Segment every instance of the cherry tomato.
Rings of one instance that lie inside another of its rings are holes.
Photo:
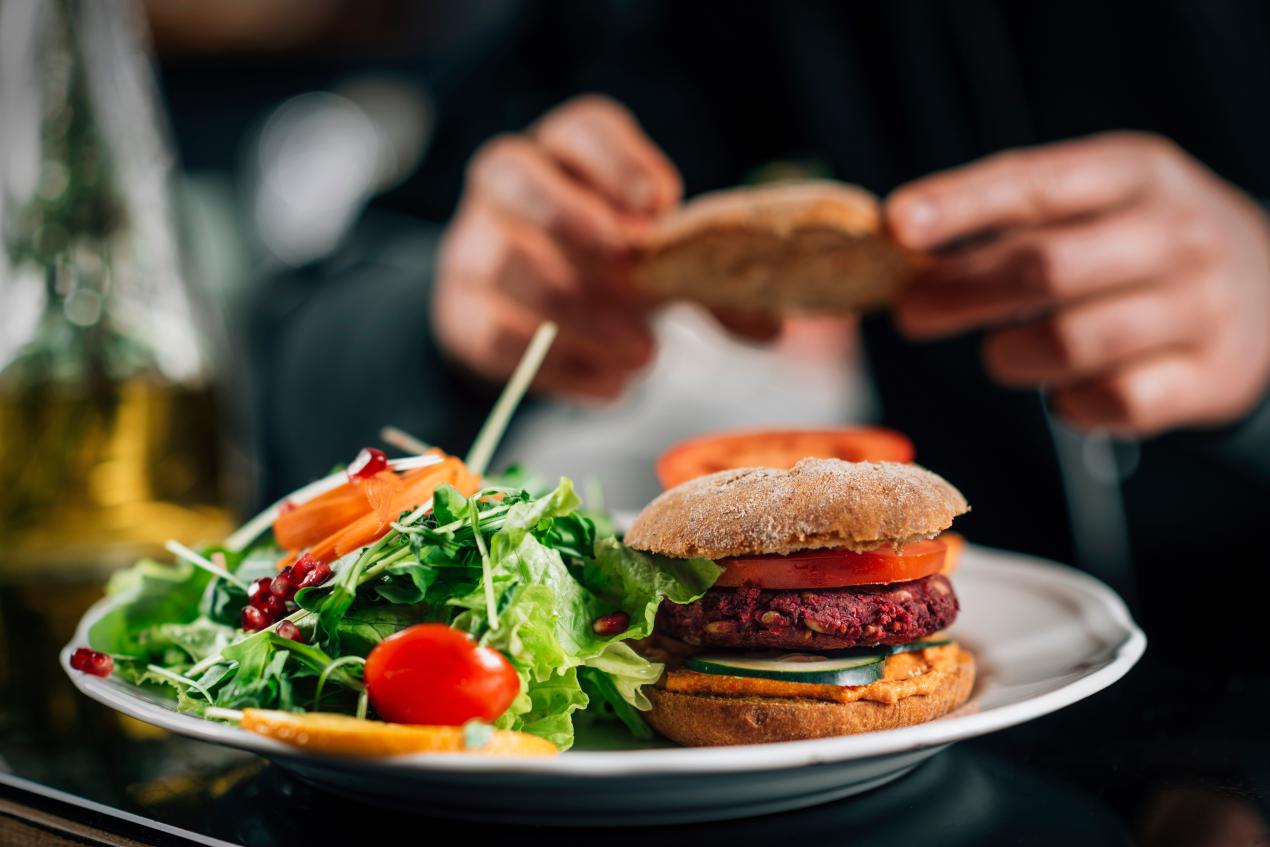
[[[477,645],[463,632],[441,624],[419,624],[389,636],[370,651],[365,668],[365,678],[371,703],[379,714],[388,721],[409,724],[458,726],[474,718],[491,723],[507,709],[519,692],[520,682],[515,669],[499,651]]]
[[[860,585],[881,584],[919,579],[939,572],[944,563],[945,545],[941,540],[911,542],[898,553],[888,546],[876,550],[859,553],[840,549],[824,549],[800,551],[786,555],[754,556],[723,559],[717,563],[725,568],[714,586],[719,587],[751,586],[773,589],[830,588]]]
[[[837,458],[849,461],[878,461],[911,462],[914,456],[913,444],[903,435],[889,429],[870,427],[824,430],[779,430],[751,431],[708,435],[683,441],[666,451],[657,461],[656,472],[663,486],[669,488],[691,479],[721,470],[756,466],[788,468],[805,457]]]

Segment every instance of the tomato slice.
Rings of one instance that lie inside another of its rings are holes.
[[[472,718],[492,722],[508,708],[521,689],[517,671],[499,651],[476,644],[467,634],[442,624],[419,624],[390,635],[373,648],[367,658],[364,673],[369,697],[377,713],[392,723],[459,726]]]
[[[691,479],[722,470],[755,466],[789,468],[805,457],[835,458],[851,461],[878,461],[911,462],[914,456],[914,446],[903,434],[874,426],[821,430],[761,430],[707,435],[680,442],[665,452],[656,463],[657,475],[666,489]]]
[[[967,543],[965,537],[958,533],[950,531],[946,531],[938,536],[938,540],[943,541],[946,547],[944,561],[941,571],[945,576],[950,575],[956,570]]]
[[[717,563],[725,568],[714,586],[719,587],[750,586],[773,589],[834,588],[860,585],[882,584],[919,579],[939,572],[944,564],[945,544],[939,540],[912,542],[898,552],[888,546],[876,550],[858,553],[840,549],[821,549],[801,551],[786,555],[752,556],[723,559]]]

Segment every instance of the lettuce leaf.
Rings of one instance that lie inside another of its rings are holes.
[[[701,597],[714,583],[723,569],[708,559],[677,559],[642,552],[624,545],[615,538],[609,537],[596,542],[594,558],[586,563],[581,579],[585,585],[612,605],[630,614],[633,638],[643,638],[651,634],[657,609],[663,597],[677,604],[690,603]]]
[[[592,543],[595,559],[586,558],[584,566],[569,568],[558,548],[547,546],[539,537],[551,538],[548,522],[572,514],[581,504],[569,481],[565,479],[547,496],[511,506],[503,525],[489,543],[489,576],[494,586],[498,625],[491,626],[483,583],[464,596],[451,597],[449,604],[465,609],[453,624],[479,637],[482,643],[505,652],[522,675],[522,698],[510,708],[510,727],[530,731],[531,718],[541,725],[542,708],[527,706],[525,696],[532,702],[542,687],[560,688],[562,676],[572,674],[568,688],[584,706],[588,698],[577,681],[576,668],[593,668],[596,687],[639,711],[651,707],[641,687],[656,682],[664,668],[640,656],[623,640],[650,635],[657,608],[664,597],[683,604],[699,598],[717,578],[722,569],[707,560],[673,560],[632,551],[611,538]],[[606,637],[594,633],[594,620],[617,609],[627,612],[631,624],[624,632]],[[563,729],[556,729],[553,740],[564,739]]]
[[[237,632],[235,628],[218,623],[206,617],[200,617],[187,624],[162,624],[142,631],[138,636],[138,642],[143,645],[150,661],[165,666],[176,666],[195,663],[219,653],[231,643]]]
[[[573,745],[574,737],[573,714],[577,711],[588,707],[588,698],[581,687],[576,668],[570,668],[564,672],[532,685],[522,696],[528,707],[523,711],[518,711],[515,706],[522,705],[521,698],[500,719],[498,725],[502,728],[513,728],[545,738],[564,751]]]
[[[588,713],[598,718],[613,718],[622,722],[634,737],[644,740],[653,739],[653,732],[643,718],[639,710],[626,700],[618,691],[610,675],[591,667],[582,667],[578,672],[582,688],[589,698]]]
[[[188,624],[199,616],[200,601],[211,578],[209,574],[186,563],[167,565],[147,559],[113,575],[106,587],[107,595],[115,601],[110,610],[94,624],[89,633],[89,644],[93,649],[119,656],[150,659],[154,649],[148,631],[163,624]]]

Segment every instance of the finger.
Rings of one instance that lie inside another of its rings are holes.
[[[498,381],[506,379],[520,359],[533,334],[546,316],[536,313],[489,289],[456,280],[447,297],[439,299],[434,323],[443,334],[442,345],[475,373],[489,380]],[[644,348],[614,340],[617,336],[610,328],[608,338],[598,335],[594,324],[582,327],[575,323],[562,324],[543,368],[555,367],[561,361],[582,362],[596,371],[631,372],[645,365],[651,357],[651,339]]]
[[[989,336],[984,345],[985,365],[992,376],[1008,386],[1061,385],[1088,379],[1139,359],[1172,349],[1195,345],[1203,340],[1207,325],[1197,318],[1205,308],[1200,284],[1185,283],[1143,288],[1071,306],[1050,317],[1026,326],[1002,329]]]
[[[521,322],[524,326],[550,318],[560,325],[562,335],[593,341],[603,363],[624,368],[640,368],[652,357],[653,339],[647,324],[647,310],[610,291],[598,291],[592,280],[582,278],[583,272],[545,232],[525,222],[507,218],[476,205],[465,210],[453,241],[447,245],[443,265],[460,278],[462,284],[477,288],[485,287],[497,297],[504,297],[529,316]],[[491,308],[498,308],[498,299],[491,299]]]
[[[1161,277],[1201,260],[1212,249],[1217,237],[1210,225],[1188,211],[1139,206],[1118,214],[1075,223],[1060,224],[1026,230],[988,244],[968,248],[938,262],[903,296],[896,313],[902,329],[912,337],[929,338],[1017,320],[1054,306],[1141,284],[1145,280]]]
[[[579,336],[584,336],[609,349],[612,358],[628,369],[638,369],[647,366],[652,360],[655,350],[655,340],[648,321],[647,312],[641,309],[629,308],[619,301],[615,301],[601,295],[590,299],[584,311],[571,326]]]
[[[780,337],[783,328],[780,320],[772,316],[760,313],[753,313],[716,309],[711,312],[722,327],[734,335],[755,343],[768,343]]]
[[[521,219],[542,228],[584,250],[619,255],[628,253],[634,245],[625,232],[617,211],[600,195],[564,174],[537,145],[521,137],[508,135],[487,143],[473,160],[469,170],[469,184],[481,200],[490,203],[504,213]]]
[[[587,318],[571,315],[544,315],[523,310],[516,304],[493,307],[508,312],[509,331],[500,337],[502,344],[496,354],[501,361],[514,366],[521,356],[529,338],[545,317],[555,320],[560,329],[552,348],[557,357],[585,363],[596,371],[626,372],[641,369],[652,359],[653,341],[650,334],[641,331],[637,324],[625,317],[601,312],[597,309]]]
[[[545,368],[534,384],[535,390],[577,400],[598,400],[609,401],[619,398],[634,377],[632,372],[599,371],[582,363],[566,362],[557,367]]]
[[[475,248],[485,247],[472,260],[477,272],[474,277],[484,280],[493,288],[531,311],[560,318],[573,315],[582,310],[586,295],[575,268],[557,242],[542,230],[521,221],[503,220],[488,229],[491,234],[487,245],[471,245]]]
[[[1202,417],[1196,414],[1197,400],[1205,395],[1204,372],[1196,356],[1174,351],[1136,362],[1105,377],[1059,389],[1052,395],[1052,403],[1057,413],[1077,429],[1104,430],[1118,435],[1144,437],[1181,425],[1199,422]]]
[[[1145,190],[1162,160],[1168,157],[1170,148],[1164,140],[1140,134],[1114,133],[1022,150],[1007,151],[962,167],[940,173],[901,187],[889,197],[884,208],[890,231],[902,245],[916,249],[930,249],[988,231],[1024,226],[1034,226],[1094,213],[1127,202]]]
[[[467,203],[460,213],[443,249],[441,265],[446,273],[456,273],[471,284],[486,286],[503,293],[530,309],[542,312],[562,313],[567,311],[571,302],[581,300],[584,296],[574,267],[556,241],[540,229],[523,221],[500,214],[486,204]]]
[[[600,96],[588,96],[575,99],[544,117],[531,133],[549,153],[611,201],[634,213],[648,215],[664,211],[679,201],[682,191],[680,177],[671,162],[647,136],[629,112],[613,100]]]
[[[585,286],[595,297],[610,300],[624,308],[646,313],[653,303],[647,295],[635,287],[630,277],[635,266],[634,255],[610,257],[598,256],[579,251],[569,251],[569,257],[579,278],[583,280]]]
[[[559,325],[559,333],[553,346],[562,355],[587,364],[598,371],[632,371],[645,367],[652,359],[655,343],[644,312],[624,310],[606,298],[591,296],[566,311],[558,313],[541,313],[530,311],[518,319],[521,334],[527,330],[531,333],[544,318],[552,319]],[[518,351],[513,358],[518,361],[520,355]]]

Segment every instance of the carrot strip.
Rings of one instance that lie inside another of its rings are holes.
[[[275,538],[281,547],[291,549],[307,547],[367,514],[370,508],[365,496],[357,491],[357,496],[337,499],[293,511],[279,517],[273,525]]]
[[[397,518],[399,511],[394,511],[394,504],[408,484],[400,479],[392,472],[378,474],[364,482],[365,495],[371,509],[380,519],[382,523],[388,524]]]
[[[420,479],[442,465],[410,469],[399,476],[391,470],[386,470],[365,481],[347,482],[279,516],[273,524],[274,535],[280,546],[292,549],[307,547],[333,534],[371,511],[390,516],[385,521],[394,519],[397,513],[389,511],[393,496],[412,480]]]
[[[481,478],[469,472],[459,459],[451,457],[444,462],[426,469],[429,473],[420,475],[403,485],[402,490],[391,500],[391,520],[384,520],[377,511],[365,514],[313,545],[308,552],[316,560],[328,563],[360,548],[373,543],[387,533],[391,521],[403,512],[416,508],[430,499],[438,485],[449,483],[470,497],[479,487]]]
[[[360,496],[360,484],[349,480],[295,507],[301,510],[323,503],[348,497]],[[398,477],[403,480],[408,480],[433,469],[438,465],[431,465],[404,471]],[[444,457],[445,453],[435,448],[422,455],[436,455]]]

